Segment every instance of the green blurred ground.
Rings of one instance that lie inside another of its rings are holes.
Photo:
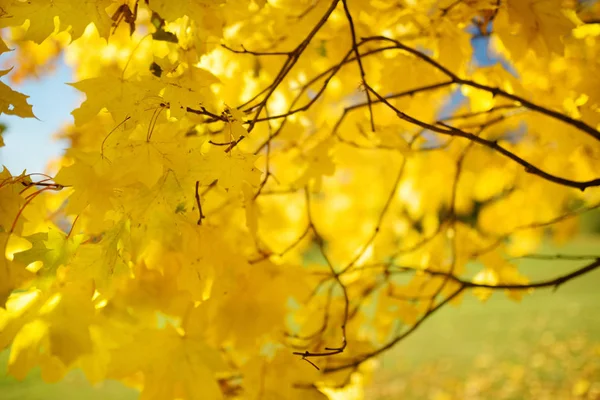
[[[11,377],[6,375],[6,368],[9,354],[7,350],[0,354],[0,400],[132,400],[138,398],[137,391],[123,386],[120,382],[109,381],[95,387],[90,385],[81,371],[75,371],[69,374],[63,381],[53,384],[48,384],[42,381],[38,369],[32,371],[24,381],[20,382]]]
[[[459,307],[449,306],[442,310],[399,345],[383,357],[380,368],[367,392],[368,398],[380,400],[397,399],[407,400],[492,399],[528,400],[557,399],[600,399],[600,271],[596,271],[562,286],[556,292],[541,290],[525,297],[520,304],[506,298],[503,293],[495,293],[484,305],[471,295],[466,295]],[[136,392],[112,381],[95,387],[90,386],[81,372],[70,373],[61,383],[47,384],[41,381],[38,371],[33,371],[23,383],[6,376],[7,351],[0,353],[0,400],[125,400],[137,398]],[[521,269],[534,280],[557,276],[586,263],[585,261],[529,261],[520,262]],[[587,235],[560,249],[544,246],[541,253],[600,254],[600,238]]]
[[[550,289],[536,291],[518,303],[508,299],[502,292],[495,293],[486,303],[482,303],[471,294],[466,296],[458,307],[450,306],[442,310],[383,358],[381,366],[368,393],[368,398],[380,400],[397,399],[407,400],[488,399],[533,400],[600,399],[600,269],[563,285],[555,292]],[[520,268],[532,281],[555,277],[589,263],[589,261],[551,261],[527,260],[519,262]],[[569,254],[600,254],[600,237],[587,236],[559,249],[546,245],[539,251],[549,255],[559,252]]]

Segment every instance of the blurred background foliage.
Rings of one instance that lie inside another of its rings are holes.
[[[600,399],[600,270],[567,283],[556,290],[538,290],[526,296],[518,303],[499,293],[495,293],[484,303],[470,294],[464,297],[459,305],[446,307],[428,321],[423,326],[393,349],[377,364],[365,394],[366,400],[477,400],[500,399],[513,400]],[[73,371],[61,382],[53,384],[43,383],[38,369],[30,373],[24,383],[6,375],[8,350],[0,353],[0,400],[80,400],[133,400],[138,398],[138,392],[112,380],[92,387],[80,371]],[[547,241],[539,253],[581,255],[597,253],[600,243],[600,212],[592,211],[583,215],[580,221],[581,232],[575,240],[564,247]],[[543,279],[577,267],[581,262],[570,260],[522,260],[518,267],[533,279]]]
[[[525,296],[519,304],[496,292],[484,305],[471,294],[464,297],[459,305],[446,307],[379,361],[364,396],[371,400],[401,399],[405,400],[496,399],[518,400],[523,399],[575,399],[600,400],[600,270],[561,286],[558,290],[540,290]],[[94,386],[90,385],[81,371],[73,371],[61,382],[52,384],[44,383],[37,368],[22,383],[7,375],[6,368],[9,350],[0,353],[0,400],[56,400],[103,399],[114,400],[137,399],[138,393],[118,382],[110,381]],[[567,245],[547,241],[539,252],[546,254],[562,253],[575,255],[596,254],[600,248],[600,210],[596,209],[581,216],[578,237]],[[548,260],[522,260],[518,268],[533,280],[555,276],[557,271],[567,271],[579,265],[578,261]],[[485,43],[478,41],[472,45],[485,47]],[[0,124],[0,136],[5,129],[4,124]],[[475,57],[484,53],[480,50]]]

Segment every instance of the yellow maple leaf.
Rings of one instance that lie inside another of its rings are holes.
[[[82,35],[88,24],[93,22],[101,36],[107,38],[110,32],[112,22],[106,10],[113,0],[84,0],[75,2],[70,0],[55,0],[51,1],[41,0],[30,0],[26,2],[15,0],[10,0],[2,6],[3,12],[0,16],[0,27],[17,26],[28,20],[30,21],[29,28],[24,38],[41,44],[55,29],[54,22],[54,17],[59,17],[61,28],[65,29],[70,25],[72,38],[76,39]]]
[[[247,182],[252,186],[257,186],[260,180],[261,172],[253,165],[259,157],[254,155],[235,152],[226,153],[219,149],[214,149],[202,157],[202,161],[195,168],[193,172],[197,174],[201,183],[207,185],[216,179],[218,180],[218,185],[224,189],[229,191],[234,189],[241,190],[243,182]]]
[[[223,12],[220,6],[225,2],[222,0],[200,0],[191,2],[187,1],[181,1],[175,2],[168,0],[153,0],[150,5],[151,9],[156,12],[163,18],[168,21],[174,21],[182,17],[187,16],[196,25],[195,34],[195,41],[196,51],[201,54],[205,53],[207,49],[207,40],[210,36],[217,37],[222,37],[223,21]]]
[[[328,397],[311,384],[318,378],[318,371],[308,363],[303,361],[297,356],[293,355],[290,349],[280,347],[274,349],[275,354],[269,357],[255,357],[249,360],[243,368],[244,380],[249,398],[261,398],[267,400],[327,400]]]
[[[300,269],[290,265],[276,265],[268,261],[264,261],[250,265],[246,263],[230,264],[228,271],[218,270],[213,287],[213,294],[208,302],[208,306],[212,312],[213,320],[211,324],[216,331],[219,338],[229,341],[242,351],[256,352],[260,347],[256,344],[268,339],[270,334],[277,335],[284,327],[284,320],[289,302],[293,298],[297,301],[301,301],[310,294],[310,288],[306,283]],[[231,318],[223,319],[218,317],[226,314]]]
[[[596,186],[599,170],[597,73],[598,29],[587,28],[570,36],[573,2],[557,0],[404,1],[401,10],[385,1],[243,0],[129,0],[0,0],[0,27],[10,26],[11,47],[16,47],[20,77],[27,78],[41,69],[32,67],[65,50],[79,82],[72,84],[86,99],[73,113],[76,124],[59,132],[71,148],[56,166],[59,174],[0,175],[0,242],[14,241],[0,262],[0,327],[0,347],[12,347],[9,371],[21,379],[39,365],[45,380],[54,381],[80,366],[93,383],[115,378],[140,389],[142,400],[241,398],[271,400],[303,400],[362,396],[363,376],[374,360],[430,311],[434,294],[456,302],[468,291],[484,299],[506,284],[528,284],[509,257],[534,252],[549,231],[566,238],[577,226],[571,220],[547,224],[583,207],[596,207],[600,194],[592,187],[580,193],[571,187]],[[477,32],[493,39],[511,63],[485,68],[471,58],[489,38],[477,38]],[[0,111],[27,115],[27,98],[1,85]],[[467,267],[477,261],[484,267],[465,288],[445,274],[471,278]],[[527,291],[513,290],[506,293],[516,299]],[[267,175],[255,168],[259,157]],[[120,26],[108,40],[110,25]],[[456,107],[461,92],[468,100]],[[9,49],[0,41],[0,54]]]
[[[44,303],[44,297],[39,290],[33,289],[26,291],[21,291],[11,294],[6,302],[5,309],[0,308],[0,348],[3,349],[9,347],[15,336],[25,324],[31,321],[35,316],[39,308]]]
[[[564,51],[563,37],[569,34],[574,25],[564,14],[561,7],[562,0],[509,0],[502,3],[502,7],[495,22],[494,30],[515,59],[520,59],[530,50],[541,56],[545,56],[551,53],[562,55]]]
[[[114,195],[114,187],[118,184],[114,181],[120,177],[112,173],[110,163],[97,152],[91,152],[87,153],[75,151],[71,153],[75,159],[75,164],[62,167],[54,178],[55,182],[65,186],[73,187],[66,209],[68,213],[77,214],[89,207],[95,212],[102,214],[110,208],[110,203],[111,199]]]
[[[22,189],[22,187],[19,182],[22,177],[13,177],[5,166],[0,174],[0,196],[0,231],[4,232],[8,232],[12,229],[18,233],[22,226],[23,220],[17,220],[17,224],[13,227],[18,213],[24,203],[24,199],[19,194]]]
[[[80,126],[94,118],[104,107],[112,115],[114,120],[119,123],[129,118],[127,125],[134,125],[142,119],[149,122],[154,111],[161,107],[162,100],[158,95],[163,86],[152,74],[140,77],[132,77],[124,80],[118,75],[106,74],[100,77],[86,79],[70,85],[86,94],[86,99],[79,108],[72,112],[77,125]]]
[[[0,36],[0,54],[10,51],[11,51],[2,38]]]
[[[59,293],[52,294],[39,310],[38,316],[23,326],[15,337],[9,360],[8,370],[11,374],[19,379],[24,379],[30,369],[34,366],[40,364],[42,368],[42,377],[47,381],[55,381],[61,379],[68,368],[82,355],[90,352],[92,348],[89,326],[92,320],[94,310],[91,300],[93,292],[89,284],[66,285]]]
[[[5,307],[6,301],[13,290],[18,288],[26,282],[33,278],[33,274],[25,269],[26,266],[13,260],[9,260],[6,254],[10,239],[15,237],[9,233],[0,231],[0,250],[3,254],[0,254],[0,307]]]
[[[76,249],[68,268],[67,279],[75,281],[85,281],[89,279],[94,280],[96,290],[103,290],[107,288],[112,281],[110,280],[117,272],[127,270],[121,259],[118,244],[124,231],[124,221],[120,221],[110,230],[102,234],[102,238],[98,243],[92,244],[82,244]]]
[[[119,177],[118,181],[120,185],[141,182],[149,188],[153,186],[159,179],[162,175],[164,169],[163,165],[166,161],[165,156],[161,151],[160,145],[143,140],[129,140],[119,144],[112,150],[117,150],[118,158],[113,160],[112,166]]]
[[[299,187],[305,186],[310,181],[314,181],[314,191],[320,191],[323,176],[330,176],[334,174],[335,170],[335,165],[330,154],[334,143],[333,138],[330,138],[321,142],[311,149],[298,159],[300,163],[308,165],[301,177],[297,180],[296,185]]]
[[[13,90],[8,86],[2,82],[0,82],[0,114],[16,115],[25,118],[29,117],[35,119],[35,115],[33,114],[32,105],[28,104],[27,99],[30,97]],[[11,71],[11,69],[7,70],[0,70],[0,78]]]
[[[212,93],[210,89],[211,85],[219,82],[219,79],[205,69],[193,67],[185,71],[183,75],[175,78],[162,78],[165,86],[163,97],[170,107],[170,115],[178,119],[182,118],[186,113],[186,108],[189,107],[195,109],[212,102]]]
[[[163,329],[149,329],[141,330],[134,336],[130,342],[113,352],[111,363],[108,370],[109,377],[121,378],[142,372],[144,376],[143,388],[140,396],[140,400],[158,400],[176,398],[184,398],[188,400],[216,400],[222,398],[222,393],[216,379],[217,373],[226,372],[228,368],[219,352],[204,342],[201,338],[194,335],[190,336],[177,331],[170,324]]]

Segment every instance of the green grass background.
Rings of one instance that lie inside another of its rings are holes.
[[[600,399],[600,337],[600,269],[561,285],[558,290],[540,289],[526,296],[519,303],[509,299],[501,292],[496,292],[484,304],[469,293],[458,306],[451,305],[441,310],[422,326],[383,357],[368,394],[371,399],[435,400],[458,399],[528,399],[537,400],[543,398],[562,400],[568,398]],[[521,260],[518,267],[533,281],[556,277],[585,265],[591,261],[535,260]],[[546,244],[539,252],[546,254],[562,253],[575,255],[600,254],[600,237],[591,235],[581,237],[561,249]],[[592,385],[583,396],[572,394],[572,387],[584,377]],[[511,380],[529,379],[531,382],[518,382],[519,390],[511,391],[502,386],[514,384]],[[479,388],[467,387],[470,381],[475,381],[474,386],[483,381]],[[489,376],[498,375],[493,383]]]

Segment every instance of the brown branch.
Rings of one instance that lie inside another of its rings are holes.
[[[47,186],[27,196],[25,201],[18,211],[11,225],[11,227],[8,233],[11,234],[15,231],[17,223],[20,217],[25,209],[29,204],[33,200],[38,196],[43,193],[49,190],[59,190],[51,186]],[[6,251],[6,245],[5,248]]]
[[[229,146],[236,141],[230,142],[216,142],[212,140],[209,140],[208,143],[215,146]]]
[[[210,117],[211,117],[211,119],[204,122],[217,122],[215,121],[227,122],[229,121],[227,117],[223,115],[218,115],[211,112],[207,110],[206,109],[205,107],[201,107],[199,111],[190,107],[186,107],[186,111],[195,114],[200,115],[204,115]]]
[[[356,61],[356,57],[351,57],[354,51],[350,49],[342,60],[326,70],[316,75],[302,86],[294,99],[291,103],[290,108],[286,113],[266,117],[258,118],[256,122],[278,119],[284,119],[294,114],[308,110],[312,104],[314,104],[322,94],[330,81],[345,64]],[[318,91],[311,98],[307,104],[295,109],[293,108],[312,85],[326,77],[326,78]],[[397,48],[394,46],[386,46],[384,47],[368,50],[361,54],[361,58],[362,58],[388,50]],[[359,47],[373,40],[364,40],[356,45]]]
[[[455,173],[455,175],[452,187],[450,202],[450,211],[448,217],[449,218],[452,231],[451,244],[451,253],[452,251],[450,268],[448,272],[449,275],[453,275],[456,269],[458,248],[456,226],[456,201],[458,190],[459,181],[461,175],[465,157],[471,148],[474,142],[469,142],[459,156]],[[428,312],[432,309],[435,303],[435,299],[439,296],[447,285],[450,279],[447,277],[433,295],[428,306]],[[484,130],[482,129],[479,134]]]
[[[441,14],[442,18],[443,17],[456,6],[463,1],[461,0],[456,0],[448,6],[444,8],[440,8]]]
[[[321,357],[330,356],[342,353],[345,349],[347,345],[346,327],[349,317],[349,308],[350,304],[346,286],[341,282],[340,273],[336,271],[333,265],[327,255],[324,248],[324,240],[316,228],[313,222],[310,206],[310,194],[309,189],[307,186],[305,190],[307,213],[310,228],[313,230],[318,245],[321,253],[330,269],[331,275],[339,287],[341,288],[344,299],[344,309],[343,320],[341,328],[342,332],[342,345],[338,347],[325,347],[325,351],[321,352],[311,352],[307,350],[303,352],[293,352],[294,355],[298,355],[305,359],[312,357]]]
[[[568,274],[555,278],[527,284],[491,284],[477,283],[459,278],[457,276],[440,271],[421,270],[433,276],[445,276],[459,284],[467,288],[477,288],[496,289],[523,290],[541,288],[547,288],[551,287],[555,290],[561,285],[566,282],[592,271],[600,267],[600,258],[596,258],[593,262]]]
[[[267,143],[265,166],[266,164],[265,173],[265,178],[261,182],[258,189],[253,198],[254,201],[260,195],[264,188],[270,176],[274,176],[271,171],[270,167],[271,145],[271,138],[273,134],[273,130],[270,121],[266,121],[269,137],[268,145]],[[269,116],[268,108],[266,111],[267,117]]]
[[[268,142],[277,137],[283,129],[286,121],[288,117],[297,113],[306,111],[322,96],[331,80],[345,64],[356,60],[356,57],[351,57],[353,51],[351,48],[340,62],[319,74],[314,77],[301,87],[298,93],[291,103],[287,112],[280,114],[257,119],[256,122],[260,122],[268,120],[281,119],[285,119],[274,133],[269,137]],[[320,87],[307,103],[295,109],[296,104],[301,100],[308,89],[322,78],[325,78]],[[385,47],[365,52],[362,56],[363,57],[393,48],[395,47]],[[259,146],[255,152],[257,155],[267,144],[267,140]],[[357,45],[363,45],[369,41],[364,41]]]
[[[255,56],[290,56],[288,55],[292,52],[278,52],[258,51],[253,51],[247,50],[242,44],[241,46],[242,50],[236,50],[224,44],[221,44],[222,47],[234,53],[239,54],[249,54]]]
[[[366,85],[366,76],[362,61],[361,56],[358,49],[356,35],[355,27],[352,16],[349,9],[347,4],[347,0],[342,0],[344,10],[350,27],[352,44],[352,49],[355,55],[356,60],[358,65],[361,77],[361,85]],[[373,113],[370,94],[369,91],[365,90],[368,106],[370,118],[372,132],[375,132],[375,129]]]
[[[470,86],[487,92],[495,96],[503,97],[519,103],[524,107],[563,122],[576,128],[584,132],[598,140],[600,140],[600,131],[597,130],[583,121],[574,119],[564,114],[536,104],[516,95],[508,93],[499,88],[491,87],[466,79],[459,79],[455,82],[462,85]]]
[[[340,62],[335,64],[326,70],[316,75],[302,86],[294,99],[293,99],[287,112],[269,117],[262,117],[257,119],[256,122],[260,122],[268,120],[281,119],[285,119],[274,133],[269,140],[276,138],[284,128],[287,117],[297,113],[306,111],[322,96],[331,80],[339,71],[343,66],[357,60],[356,56],[352,57],[354,53],[354,49],[350,49]],[[325,77],[320,87],[307,103],[297,108],[294,108],[298,102],[302,99],[307,90],[314,84]],[[361,59],[381,52],[398,48],[394,45],[364,51],[360,56]],[[378,40],[371,38],[366,38],[357,43],[357,48],[361,47],[370,42]],[[267,91],[265,89],[251,100],[238,108],[243,107]],[[266,145],[266,141],[259,146],[255,152],[257,155]],[[246,110],[247,113],[252,110]]]
[[[200,199],[199,190],[199,181],[196,181],[195,186],[195,195],[196,203],[198,208],[199,216],[197,223],[197,225],[202,225],[202,221],[205,217],[203,213]]]
[[[195,186],[195,197],[196,203],[198,208],[199,216],[197,223],[197,225],[202,225],[202,220],[206,218],[206,217],[203,212],[203,210],[201,204],[200,198],[210,191],[216,185],[218,181],[219,180],[215,179],[201,192],[203,193],[199,193],[199,188],[200,186],[199,181],[196,181]]]
[[[494,242],[478,252],[472,254],[472,256],[477,257],[492,251],[499,246],[515,232],[523,230],[547,227],[559,222],[572,218],[600,207],[600,202],[598,204],[571,211],[551,219],[547,221],[537,222],[521,225],[514,228],[508,233],[495,238]]]
[[[499,96],[519,103],[524,107],[568,124],[584,132],[600,141],[600,132],[591,126],[580,120],[574,119],[564,114],[539,105],[527,100],[520,96],[509,93],[499,88],[485,85],[468,79],[464,79],[455,74],[435,60],[425,54],[398,41],[384,36],[374,36],[364,39],[369,39],[387,41],[395,44],[399,48],[415,56],[435,68],[450,78],[453,83],[473,87],[490,93],[494,96]]]
[[[364,38],[357,42],[355,25],[346,0],[341,0],[350,28],[352,46],[342,60],[315,76],[302,86],[286,112],[278,115],[268,115],[268,104],[272,95],[284,81],[316,34],[327,21],[340,0],[333,0],[326,12],[304,40],[291,52],[272,52],[248,51],[243,46],[241,51],[222,46],[237,54],[249,54],[253,56],[281,56],[287,59],[271,83],[243,105],[238,108],[248,115],[249,120],[243,122],[250,132],[258,122],[268,122],[277,119],[282,120],[278,128],[272,133],[270,125],[268,138],[255,152],[267,147],[267,173],[255,196],[269,194],[264,188],[270,175],[268,163],[273,139],[279,135],[291,115],[308,110],[325,93],[332,78],[348,63],[355,62],[359,69],[367,101],[346,108],[334,126],[332,134],[339,140],[346,143],[338,133],[340,127],[348,113],[362,107],[369,107],[371,129],[375,130],[373,108],[374,104],[383,104],[393,109],[400,118],[424,129],[451,137],[445,143],[462,138],[469,140],[467,149],[475,143],[488,147],[524,167],[527,172],[558,184],[583,190],[591,186],[600,186],[600,179],[582,182],[562,178],[541,170],[500,145],[495,141],[482,138],[480,134],[483,129],[502,120],[504,115],[478,125],[454,127],[443,121],[470,118],[504,109],[521,108],[537,112],[568,124],[599,139],[600,133],[583,122],[494,87],[488,86],[460,77],[429,56],[396,40],[380,36]],[[455,84],[473,87],[509,100],[511,104],[501,105],[483,112],[454,115],[444,120],[431,123],[420,121],[398,110],[389,101],[393,99],[431,90],[438,90]],[[377,54],[392,49],[406,51],[444,74],[448,79],[443,82],[399,93],[382,96],[367,84],[362,59],[371,54]],[[318,368],[309,358],[330,356],[343,352],[347,344],[346,325],[356,313],[361,304],[353,300],[351,312],[348,290],[339,277],[352,267],[376,237],[402,175],[401,171],[394,182],[394,189],[384,205],[373,234],[350,265],[341,269],[335,268],[328,257],[324,239],[316,228],[311,213],[309,189],[305,188],[308,225],[300,236],[278,254],[263,253],[264,259],[276,255],[284,255],[304,240],[311,231],[329,270],[328,277],[321,282],[331,282],[331,288],[340,286],[344,299],[344,321],[342,327],[343,344],[339,347],[326,347],[324,352],[299,351],[294,353]],[[449,272],[424,271],[432,276],[444,276],[444,282],[454,281],[460,285],[459,289],[436,305],[436,299],[441,292],[441,287],[432,300],[429,309],[415,325],[384,347],[353,361],[354,366],[384,351],[412,332],[427,318],[442,306],[468,288],[485,287],[492,289],[525,289],[523,285],[482,285],[461,279],[454,274],[456,259],[456,235],[453,241],[453,262]],[[454,213],[458,183],[464,152],[459,161],[452,191],[451,210],[447,219],[442,220],[433,236],[426,237],[409,247],[396,252],[394,258],[403,252],[414,250],[436,237],[444,229],[455,224]],[[204,123],[226,121],[223,115],[212,114],[204,109],[196,110],[187,111],[208,117]],[[385,41],[393,45],[365,51],[358,51],[368,42]],[[328,302],[323,326],[311,337],[317,337],[327,329],[330,311]],[[221,144],[227,146],[226,152],[232,150],[245,136],[233,142]],[[303,105],[306,93],[313,85],[316,93]],[[196,183],[196,194],[200,215],[199,224],[203,217],[198,194],[198,183]],[[366,297],[375,291],[377,284],[364,291]],[[333,367],[325,372],[351,367],[347,366]],[[470,133],[464,129],[477,129],[478,133]],[[556,283],[556,287],[572,277]]]
[[[329,288],[324,309],[323,321],[320,328],[314,332],[306,335],[302,335],[292,334],[285,332],[284,335],[289,338],[301,340],[306,341],[311,341],[318,337],[324,333],[328,325],[329,317],[329,310],[331,303],[332,299],[333,289],[335,286],[334,282]],[[308,300],[314,298],[314,293],[312,293]],[[305,353],[303,352],[299,352],[302,354],[296,354],[297,356]],[[296,348],[304,348],[304,346]]]
[[[367,249],[373,242],[379,232],[384,219],[391,205],[405,171],[407,163],[407,158],[404,157],[400,168],[397,174],[389,194],[380,213],[374,229],[371,235],[361,248],[354,258],[341,270],[340,275],[345,273],[352,269]],[[421,133],[419,133],[413,137],[409,144],[409,148],[413,145]]]
[[[310,224],[309,224],[300,236],[281,251],[277,253],[269,253],[263,254],[263,256],[257,259],[249,260],[249,264],[254,264],[269,258],[274,255],[282,257],[290,251],[300,243],[308,234],[312,228]]]
[[[580,255],[558,254],[537,254],[527,254],[522,256],[509,258],[512,260],[526,259],[539,260],[549,260],[566,261],[581,260],[600,259],[600,255]]]
[[[283,129],[286,121],[288,117],[297,113],[306,111],[322,96],[331,80],[339,71],[345,65],[358,59],[352,56],[354,49],[350,49],[340,62],[337,63],[326,70],[316,75],[302,86],[294,99],[293,99],[287,112],[276,115],[258,118],[255,122],[261,122],[269,120],[282,119],[284,120],[273,134],[268,140],[272,140],[278,136]],[[314,84],[325,77],[320,87],[307,103],[299,107],[295,108],[296,104],[301,100],[308,89]],[[398,48],[393,45],[364,51],[360,56],[362,58],[385,51]],[[357,48],[369,43],[377,40],[370,38],[366,38],[357,43]],[[256,95],[250,100],[238,108],[243,107],[266,92],[270,86],[260,93]],[[266,145],[268,141],[264,141],[255,151],[257,155]],[[250,113],[252,108],[245,111]]]
[[[267,91],[264,97],[256,107],[255,114],[251,121],[249,123],[247,130],[251,132],[258,120],[262,111],[267,105],[268,101],[275,91],[283,81],[295,65],[316,34],[327,21],[329,17],[336,7],[340,0],[333,0],[325,13],[301,43],[291,52],[287,55],[287,59]],[[237,141],[225,150],[227,152],[231,151],[235,146],[245,138],[242,135]]]
[[[101,144],[101,151],[100,153],[102,158],[104,158],[104,147],[105,143],[107,140],[116,130],[118,128],[132,117],[128,116],[126,116],[126,118],[114,127],[104,138]]]
[[[66,187],[71,187],[68,185],[63,185],[52,182],[45,182],[41,181],[35,182],[27,182],[21,181],[20,183],[27,188],[34,186],[44,187],[49,188],[49,189],[58,191],[61,190]]]
[[[461,293],[464,289],[464,287],[460,287],[456,291],[430,310],[405,332],[397,336],[385,345],[370,353],[360,356],[355,360],[349,363],[331,367],[326,367],[323,371],[326,373],[331,373],[347,369],[356,367],[366,361],[388,350],[415,331],[419,326],[445,305]]]
[[[448,81],[424,86],[388,95],[382,98],[385,100],[378,99],[373,101],[372,104],[377,104],[382,103],[386,100],[395,99],[414,95],[423,92],[431,91],[451,85],[452,83],[451,81]],[[345,118],[348,113],[360,108],[364,107],[368,105],[368,103],[364,102],[362,103],[358,103],[351,106],[346,107],[340,117],[336,122],[332,130],[332,135],[338,136],[337,130],[338,131]]]
[[[347,363],[325,368],[323,373],[331,373],[350,368],[353,368],[374,357],[388,350],[413,332],[426,320],[434,313],[466,289],[475,288],[485,288],[495,290],[503,289],[516,290],[522,290],[538,288],[548,288],[552,287],[556,290],[561,285],[569,281],[599,268],[600,266],[600,258],[597,258],[594,262],[565,275],[560,276],[556,278],[527,284],[502,284],[496,285],[480,284],[458,278],[454,275],[439,271],[424,270],[419,268],[414,268],[415,272],[420,271],[427,273],[431,275],[446,276],[460,285],[459,288],[437,305],[426,312],[416,323],[403,333],[397,336],[392,340],[383,346],[369,353],[359,356],[354,360]]]
[[[443,118],[437,122],[449,121],[459,119],[466,119],[476,117],[483,115],[490,114],[500,110],[506,110],[517,109],[521,107],[519,105],[511,104],[503,104],[505,105],[500,105],[490,108],[489,110],[473,112],[468,112],[460,114],[456,114]]]
[[[424,122],[412,117],[393,106],[389,101],[374,90],[371,86],[366,85],[367,89],[371,92],[388,107],[395,111],[398,117],[411,123],[426,129],[445,135],[462,137],[492,149],[515,162],[524,167],[526,172],[536,175],[546,180],[565,186],[576,188],[582,191],[589,187],[600,186],[600,178],[587,181],[576,181],[556,176],[547,172],[542,170],[501,146],[495,141],[491,141],[480,137],[474,134],[466,132],[451,126],[444,123],[440,123],[441,127]]]

